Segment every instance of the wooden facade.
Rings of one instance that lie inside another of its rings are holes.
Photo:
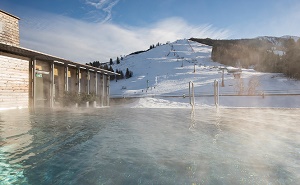
[[[29,67],[28,69],[29,63],[29,59],[25,57],[22,57],[15,55],[0,52],[0,71],[1,69],[0,76],[0,109],[5,108],[28,107],[28,103],[29,99],[28,100],[29,86]]]
[[[82,97],[84,102],[86,97],[93,97],[85,101],[93,101],[93,105],[104,106],[109,106],[109,87],[110,75],[119,75],[109,71],[78,63],[36,51],[20,47],[19,44],[19,36],[15,36],[14,33],[18,34],[18,18],[0,10],[0,84],[0,109],[27,107],[33,108],[42,107],[53,107],[65,105],[66,99],[70,98],[74,99],[68,105],[78,103],[73,97]],[[6,25],[5,29],[2,25]],[[14,34],[9,35],[8,33]]]
[[[0,43],[0,109],[10,108],[27,107],[35,108],[36,107],[51,107],[62,106],[66,98],[66,93],[70,93],[73,96],[77,94],[83,96],[93,95],[96,106],[109,106],[109,87],[110,75],[116,75],[116,74],[106,70],[69,61],[30,50]]]
[[[0,10],[0,42],[13,45],[18,46],[20,45],[19,30],[19,18],[8,13],[4,11]]]

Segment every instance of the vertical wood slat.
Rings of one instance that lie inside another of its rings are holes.
[[[87,94],[90,94],[90,72],[87,68]]]
[[[35,108],[36,106],[36,59],[33,59],[33,63],[32,66],[33,70],[31,71],[33,71],[32,76],[32,84],[33,92],[32,90],[33,95],[32,96],[33,100],[33,104],[32,108]]]
[[[104,74],[102,74],[102,90],[101,103],[102,108],[104,105],[104,101],[105,89],[104,76]]]
[[[29,81],[29,85],[28,98],[29,96],[28,100],[28,104],[30,108],[31,107],[33,106],[33,61],[34,60],[30,59],[28,67],[29,67],[29,72],[28,77]]]
[[[99,73],[95,72],[95,94],[97,97],[98,93],[98,74]]]
[[[110,87],[109,89],[110,83],[110,77],[108,74],[107,79],[107,83],[106,87],[107,93],[107,106],[111,105],[110,104]]]
[[[53,91],[55,91],[54,78],[54,70],[55,66],[54,65],[54,60],[50,65],[50,108],[53,108],[54,106],[54,96],[55,92]]]
[[[68,82],[68,65],[65,65],[64,70],[65,81],[64,79],[65,86],[65,92],[68,92],[69,91]]]
[[[80,94],[81,90],[80,76],[80,67],[77,67],[77,78],[78,90],[78,94]]]

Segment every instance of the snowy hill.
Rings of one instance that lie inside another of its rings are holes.
[[[288,39],[293,39],[296,43],[299,39],[300,38],[296,36],[292,36],[286,35],[285,36],[279,37],[273,37],[269,36],[257,37],[257,39],[262,40],[268,41],[271,45],[272,51],[276,54],[280,55],[281,56],[285,53],[285,49],[284,44]]]
[[[222,77],[222,69],[226,67],[230,69],[230,66],[224,66],[211,60],[211,55],[212,47],[184,39],[168,44],[162,45],[143,53],[127,56],[117,65],[113,65],[113,68],[124,71],[128,68],[134,73],[132,78],[111,82],[111,97],[147,97],[132,106],[143,107],[160,107],[163,105],[169,107],[189,107],[189,98],[182,98],[189,95],[189,81],[194,82],[195,88],[195,96],[199,97],[199,101],[196,100],[196,104],[208,106],[214,106],[213,95],[214,90],[213,86],[214,80],[218,80],[221,85]],[[225,106],[242,106],[234,100],[227,98],[237,94],[239,98],[243,95],[250,95],[287,94],[296,94],[300,93],[300,82],[290,79],[285,78],[282,74],[266,73],[257,72],[251,69],[242,69],[241,78],[235,78],[233,74],[225,70],[224,77],[224,87],[220,87],[220,94],[225,96],[219,101]],[[290,100],[296,105],[285,105],[288,103],[278,103],[278,106],[299,107],[300,103]],[[272,106],[267,103],[261,106]],[[279,100],[283,102],[286,100]]]
[[[296,43],[299,39],[300,38],[296,36],[292,36],[286,35],[281,37],[277,37],[265,36],[257,37],[257,39],[262,40],[266,40],[273,44],[273,45],[278,46],[282,46],[283,42],[288,39],[293,39]]]

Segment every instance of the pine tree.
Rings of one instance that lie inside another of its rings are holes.
[[[120,64],[120,60],[118,56],[117,59],[117,64]]]
[[[111,75],[110,80],[115,80],[115,75]],[[112,67],[111,65],[108,70],[112,72],[114,72],[113,68]]]
[[[111,57],[110,59],[110,63],[109,61],[110,65],[113,65],[113,61]]]
[[[99,68],[101,67],[99,66],[101,66],[99,61],[94,61],[93,66]]]
[[[124,75],[122,70],[120,73],[120,79],[124,79]]]
[[[130,76],[129,69],[127,67],[125,75],[126,79],[129,78],[130,78]]]
[[[117,75],[116,78],[116,80],[119,80],[120,79],[120,75]],[[117,68],[116,70],[116,73],[119,74],[120,74],[120,72]]]
[[[112,67],[111,65],[109,68],[109,71],[114,72],[113,68]]]
[[[289,39],[289,40],[286,44],[286,49],[287,49],[286,53],[284,57],[284,62],[285,66],[284,69],[284,73],[288,76],[292,78],[300,79],[300,41],[299,39],[296,43],[293,39]]]
[[[129,73],[130,79],[133,75],[133,72],[131,70]]]
[[[103,68],[104,70],[108,70],[108,65],[106,64],[104,64]]]

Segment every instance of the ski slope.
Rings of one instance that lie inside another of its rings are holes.
[[[122,70],[125,74],[126,68],[133,72],[132,78],[115,81],[111,81],[111,98],[128,97],[145,97],[137,102],[129,106],[136,107],[168,107],[176,108],[189,107],[189,98],[182,98],[189,95],[189,82],[193,81],[195,88],[196,103],[200,106],[214,106],[214,104],[212,96],[214,92],[213,84],[215,80],[218,80],[221,86],[222,76],[222,68],[230,68],[230,66],[225,66],[211,60],[212,47],[184,39],[171,43],[158,46],[146,52],[134,55],[127,56],[117,65],[113,65],[114,69]],[[286,78],[281,74],[258,72],[252,69],[242,69],[241,78],[234,78],[233,73],[230,73],[225,70],[224,75],[224,87],[220,87],[220,95],[247,95],[250,88],[254,86],[250,84],[255,82],[255,93],[251,95],[260,95],[265,94],[267,99],[267,94],[280,94],[280,100],[275,96],[270,100],[263,102],[261,97],[255,97],[260,104],[250,105],[255,100],[250,100],[248,96],[230,98],[221,96],[220,105],[228,107],[258,107],[300,107],[299,96],[284,96],[285,98],[289,97],[292,103],[286,103],[282,95],[285,94],[300,94],[300,82],[296,80]],[[236,101],[232,99],[240,98]]]

